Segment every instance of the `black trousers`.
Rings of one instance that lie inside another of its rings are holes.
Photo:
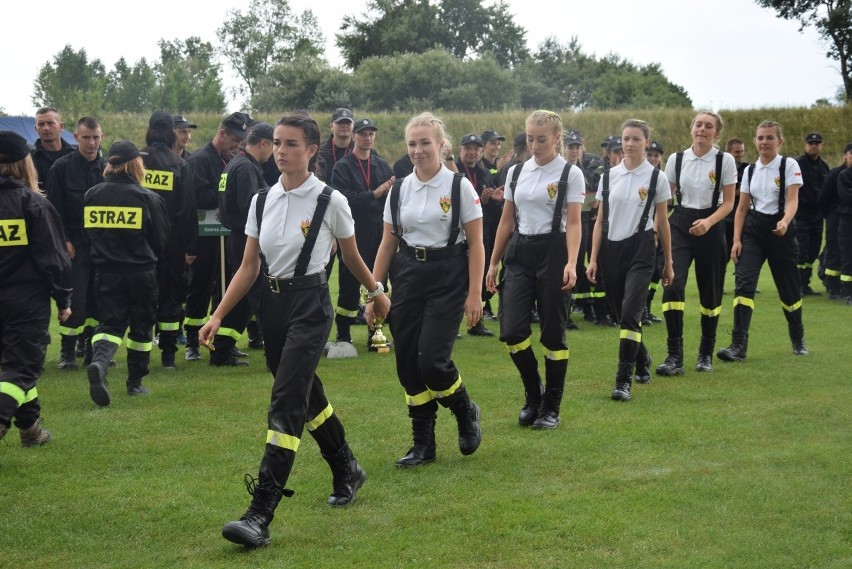
[[[358,314],[361,284],[341,259],[338,268],[338,276],[339,282],[336,312],[336,320],[339,326],[351,325]],[[358,251],[368,268],[372,271],[380,242],[382,238],[383,222],[355,221],[355,234]]]
[[[839,215],[835,212],[831,212],[826,216],[825,223],[825,242],[823,256],[823,264],[826,276],[837,277],[841,275],[842,260],[839,237]]]
[[[591,285],[586,276],[586,261],[591,239],[591,234],[594,223],[591,218],[591,212],[581,212],[581,241],[578,253],[576,269],[577,278],[575,286],[572,294],[575,301],[585,303],[592,301]]]
[[[840,280],[843,288],[843,292],[846,297],[852,297],[852,214],[838,214],[838,243],[841,255]]]
[[[148,367],[152,345],[153,328],[157,318],[156,310],[159,293],[156,270],[152,269],[126,272],[102,272],[96,269],[95,280],[95,287],[98,298],[98,313],[99,323],[92,338],[93,352],[93,363],[99,363],[106,369],[122,342],[125,332],[129,329],[127,341],[128,359],[128,381],[135,384],[148,374]]]
[[[483,217],[483,238],[485,254],[485,262],[487,266],[491,258],[496,237],[497,230],[499,225],[500,215],[491,215]],[[494,295],[485,287],[485,280],[483,275],[482,300],[487,301],[491,299]]]
[[[16,426],[23,430],[29,428],[40,417],[40,406],[36,384],[44,368],[46,348],[50,340],[48,332],[50,313],[50,297],[46,287],[30,283],[0,287],[0,371],[0,423],[8,427],[14,417]]]
[[[231,350],[245,331],[253,314],[257,316],[259,323],[262,319],[260,315],[260,302],[263,285],[263,277],[259,275],[248,292],[224,318],[214,340],[215,351],[211,355],[211,362],[225,361],[230,355]],[[242,262],[247,238],[243,232],[233,232],[228,238],[226,244],[227,263],[229,271],[227,285]]]
[[[305,426],[316,440],[323,455],[332,455],[345,443],[345,433],[325,395],[321,381],[315,373],[332,324],[333,311],[327,284],[275,293],[264,285],[261,296],[262,327],[267,365],[274,375],[269,411],[267,439],[259,473],[260,482],[270,481],[282,489],[288,480]]]
[[[157,263],[157,274],[159,295],[157,309],[157,328],[159,332],[159,349],[165,353],[175,353],[177,349],[177,339],[180,330],[183,310],[182,305],[186,297],[186,281],[184,253],[177,241],[173,239],[168,242]]]
[[[702,337],[709,339],[715,338],[721,306],[727,248],[724,223],[717,223],[703,236],[690,235],[689,230],[695,220],[706,218],[713,213],[713,209],[698,210],[694,209],[677,208],[670,218],[672,255],[674,268],[674,281],[663,291],[663,309],[669,338],[679,338],[683,336],[683,321],[685,306],[685,290],[691,264],[695,264],[695,277],[698,288],[700,305]]]
[[[188,268],[188,284],[186,302],[186,315],[184,323],[187,334],[187,345],[198,347],[198,331],[206,322],[209,316],[211,299],[221,297],[216,290],[220,280],[220,254],[219,247],[220,237],[198,237],[196,244],[196,259]]]
[[[87,327],[91,328],[98,324],[95,319],[97,312],[93,283],[94,283],[94,270],[91,259],[91,245],[87,238],[83,237],[71,241],[75,251],[75,256],[72,260],[72,295],[71,306],[72,314],[64,323],[59,324],[59,331],[62,336],[76,336],[82,334]]]
[[[752,313],[755,307],[754,297],[763,263],[768,261],[771,273],[787,320],[791,338],[801,338],[803,333],[802,316],[802,300],[799,277],[796,262],[798,255],[797,229],[795,220],[789,226],[784,236],[777,236],[772,233],[781,215],[766,215],[753,210],[747,214],[742,235],[742,250],[736,268],[734,308],[735,312],[735,331],[748,332]]]
[[[413,259],[399,250],[392,259],[389,275],[393,290],[392,317],[389,322],[393,336],[398,378],[405,391],[410,415],[417,415],[419,409],[423,414],[434,416],[438,406],[435,400],[452,395],[461,388],[461,379],[452,357],[452,350],[464,312],[469,280],[467,255],[461,255],[439,260],[423,262]]]
[[[799,270],[800,282],[802,287],[809,286],[813,265],[819,254],[822,242],[823,230],[823,219],[818,215],[809,216],[807,215],[797,215],[796,219],[798,250],[797,266]]]

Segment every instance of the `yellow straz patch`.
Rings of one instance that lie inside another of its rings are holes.
[[[24,246],[28,244],[28,240],[25,219],[8,219],[6,220],[0,220],[0,247],[9,246]]]
[[[224,192],[226,191],[226,187],[228,175],[228,173],[223,173],[220,175],[220,179],[218,187],[218,192]]]
[[[142,208],[138,207],[94,206],[86,206],[84,209],[84,228],[134,229],[142,229]]]
[[[145,174],[143,179],[142,186],[149,189],[164,191],[173,191],[174,179],[173,173],[169,171],[145,170]]]

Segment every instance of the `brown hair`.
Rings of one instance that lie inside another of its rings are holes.
[[[621,126],[621,130],[622,134],[626,128],[637,128],[641,130],[645,136],[646,140],[651,141],[651,132],[650,128],[646,122],[638,119],[627,119]]]
[[[755,132],[762,128],[775,128],[778,138],[783,141],[783,137],[782,128],[780,124],[774,121],[769,120],[765,120],[759,124]]]

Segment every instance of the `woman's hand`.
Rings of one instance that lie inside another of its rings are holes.
[[[373,302],[367,304],[372,308],[371,312],[374,316],[374,318],[378,318],[383,320],[387,318],[391,305],[390,299],[383,293],[373,299]]]
[[[485,280],[487,290],[493,294],[497,293],[497,285],[496,281],[497,269],[496,265],[489,265]]]
[[[707,218],[703,219],[699,219],[693,222],[693,223],[689,230],[689,234],[695,236],[701,236],[706,234],[710,229],[712,225]]]
[[[477,292],[476,294],[468,294],[465,304],[465,313],[467,321],[467,329],[471,328],[477,324],[482,318],[482,306],[481,293]]]
[[[71,316],[72,312],[70,308],[66,308],[66,309],[59,310],[57,316],[58,316],[58,320],[60,323],[65,321]]]
[[[563,271],[562,291],[567,291],[571,289],[575,286],[577,277],[576,272],[576,265],[568,263],[565,267]]]
[[[741,241],[734,241],[731,250],[731,255],[730,257],[734,264],[737,264],[742,251],[742,245]]]
[[[662,272],[661,279],[663,286],[669,286],[673,281],[674,276],[673,263],[671,262],[667,262]]]
[[[212,341],[221,325],[221,319],[213,314],[206,324],[200,329],[198,334],[199,338],[199,344],[204,345],[208,347],[212,345]]]
[[[586,276],[589,282],[593,284],[597,284],[596,278],[597,272],[597,265],[596,261],[589,261],[586,272]]]
[[[776,227],[772,232],[775,235],[780,237],[785,235],[788,228],[788,224],[783,218],[777,222]]]

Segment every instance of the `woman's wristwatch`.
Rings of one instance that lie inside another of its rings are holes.
[[[366,295],[368,299],[374,299],[385,292],[382,282],[376,280],[376,285],[377,285],[375,290],[371,292],[368,291]]]

